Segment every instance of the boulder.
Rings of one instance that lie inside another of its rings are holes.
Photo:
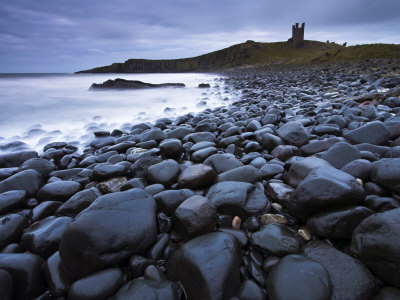
[[[353,254],[369,267],[372,271],[386,282],[396,287],[400,287],[400,259],[399,255],[400,249],[400,208],[395,209],[372,215],[362,221],[353,232],[351,246]]]
[[[217,300],[228,299],[236,294],[237,289],[240,287],[240,273],[239,271],[241,258],[240,253],[240,248],[234,236],[226,233],[218,232],[203,235],[193,239],[186,243],[173,254],[168,260],[166,264],[168,279],[180,282],[185,290],[187,298],[194,300],[213,299]]]
[[[58,181],[46,184],[38,191],[37,196],[38,200],[43,201],[59,201],[63,202],[69,199],[69,198],[80,190],[80,184],[76,182],[72,181]]]
[[[319,236],[324,238],[341,239],[350,239],[353,231],[361,221],[375,213],[372,210],[362,206],[355,206],[351,207],[340,208],[332,211],[323,212],[312,215],[307,221],[307,226],[309,230]]]
[[[80,213],[68,227],[61,238],[59,249],[63,267],[74,278],[79,278],[113,265],[133,255],[147,250],[155,241],[157,233],[156,210],[156,204],[154,198],[144,190],[135,188],[127,191],[109,194],[96,199],[89,207]]]
[[[21,211],[23,212],[14,213],[0,216],[0,249],[3,249],[7,245],[11,243],[18,242],[23,231],[26,226],[28,226],[28,211]]]
[[[229,214],[235,216],[248,217],[256,214],[262,211],[266,211],[270,208],[270,203],[266,196],[254,185],[249,183],[232,181],[225,181],[213,185],[209,190],[206,197],[210,199],[217,209],[220,214]]]
[[[322,154],[321,158],[325,160],[329,163],[336,168],[340,169],[344,166],[352,161],[362,158],[361,157],[360,151],[355,147],[345,142],[339,142],[332,146],[327,151]]]
[[[168,187],[177,181],[179,175],[181,171],[178,163],[175,160],[169,159],[153,165],[148,168],[148,174],[147,176],[149,181],[153,183],[158,183],[162,184],[166,187]]]
[[[27,193],[23,190],[12,190],[14,191],[10,191],[0,194],[0,215],[3,215],[15,209],[20,208],[25,204],[26,194]]]
[[[396,193],[400,193],[400,158],[385,158],[387,159],[382,159],[373,163],[372,162],[372,167],[370,176],[373,181],[383,186],[396,192]]]
[[[287,123],[286,123],[280,127],[277,131],[277,133],[282,140],[291,145],[295,145],[295,146],[299,147],[309,142],[309,134],[306,130],[301,122],[295,121],[291,121]]]
[[[16,254],[0,254],[0,268],[5,270],[13,277],[13,299],[20,300],[30,299],[38,296],[45,291],[45,280],[41,269],[44,262],[42,258],[34,254],[26,253],[20,253]]]
[[[91,204],[95,200],[102,195],[97,188],[89,188],[91,189],[86,189],[75,194],[60,206],[58,208],[56,212],[57,214],[72,217],[74,217],[80,212]]]
[[[355,144],[367,143],[377,145],[383,145],[388,142],[390,138],[390,134],[386,126],[382,122],[378,121],[373,121],[375,122],[370,122],[356,129],[351,130],[343,134],[343,136],[352,143]]]
[[[218,221],[216,209],[209,199],[196,195],[195,195],[187,199],[182,202],[175,211],[174,216],[174,225],[176,230],[181,237],[188,240],[196,236],[201,235],[213,231]]]
[[[207,165],[201,164],[190,166],[183,171],[178,178],[178,182],[179,186],[183,188],[196,189],[207,187],[213,184],[217,175],[213,169],[213,168]]]
[[[119,89],[117,90],[126,89],[143,89],[155,88],[178,87],[185,87],[185,84],[181,83],[171,83],[153,84],[140,81],[136,80],[127,80],[119,78],[117,78],[114,80],[110,79],[100,84],[93,83],[90,88],[90,90],[103,89]]]
[[[307,177],[310,172],[320,167],[330,167],[330,164],[326,161],[322,159],[314,157],[307,157],[307,158],[296,161],[291,165],[287,174],[287,181],[292,187],[296,187]]]
[[[32,158],[37,158],[39,154],[35,151],[27,150],[23,150],[25,151],[20,151],[0,154],[0,168],[3,168],[18,167],[24,163],[26,161]]]
[[[137,299],[156,300],[160,299],[165,300],[177,300],[181,299],[179,289],[177,284],[173,282],[164,280],[160,281],[151,280],[145,279],[135,279],[124,284],[118,291],[115,296],[110,299],[116,300]]]
[[[284,257],[279,262],[271,271],[268,275],[267,280],[267,288],[269,299],[311,299],[328,300],[331,292],[331,281],[326,268],[319,263],[311,259],[301,255],[292,254]]]
[[[42,177],[37,171],[30,169],[31,170],[26,170],[18,173],[0,182],[0,193],[2,193],[13,190],[22,190],[26,191],[28,197],[30,196],[34,196],[39,189],[42,184]]]
[[[255,183],[261,180],[261,174],[259,170],[253,166],[251,165],[246,165],[248,166],[243,166],[236,168],[230,170],[219,174],[217,180],[217,182],[231,181],[238,181],[242,182]]]
[[[331,246],[321,241],[312,241],[302,247],[302,251],[303,255],[319,263],[325,267],[328,272],[332,285],[331,300],[356,300],[371,299],[377,288],[377,283],[374,277],[364,264]]]
[[[288,209],[290,214],[301,220],[305,220],[309,216],[322,211],[326,211],[346,206],[356,205],[362,202],[365,196],[365,192],[361,184],[352,176],[344,172],[332,167],[328,167],[324,168],[319,168],[309,173],[307,177],[298,185],[293,195],[292,201],[287,202]]]

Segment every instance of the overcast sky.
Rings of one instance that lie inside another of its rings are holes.
[[[0,0],[0,72],[71,72],[124,61],[130,58],[160,59],[190,57],[221,49],[250,39],[261,42],[270,42],[287,40],[291,35],[291,25],[296,22],[306,22],[305,38],[310,40],[346,42],[351,45],[365,43],[400,43],[400,0],[223,0],[43,0]]]

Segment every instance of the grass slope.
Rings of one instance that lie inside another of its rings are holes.
[[[400,58],[400,45],[388,44],[372,44],[347,47],[332,43],[326,43],[315,41],[305,41],[305,48],[294,48],[289,42],[261,43],[250,41],[245,43],[239,44],[220,50],[199,56],[190,58],[169,60],[158,60],[130,59],[123,63],[115,63],[111,65],[78,72],[76,73],[141,73],[166,72],[214,71],[252,65],[261,65],[275,63],[286,65],[312,64],[323,62],[336,62],[348,60],[354,60],[378,58]]]

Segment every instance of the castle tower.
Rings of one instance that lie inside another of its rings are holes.
[[[296,23],[296,24],[292,26],[292,40],[291,38],[294,47],[299,48],[304,48],[304,35],[305,23],[303,22],[301,26],[302,27],[299,27],[299,23]]]

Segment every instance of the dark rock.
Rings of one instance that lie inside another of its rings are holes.
[[[146,183],[144,179],[140,178],[134,178],[130,180],[125,184],[121,187],[121,191],[125,191],[134,188],[144,188]]]
[[[241,247],[246,247],[248,244],[249,240],[245,232],[241,230],[225,228],[219,228],[218,231],[230,234],[234,236]]]
[[[264,294],[260,288],[254,281],[250,280],[245,280],[241,285],[239,290],[237,294],[240,300],[262,300],[266,299]]]
[[[180,187],[192,189],[198,189],[206,187],[212,185],[215,180],[217,175],[213,169],[213,168],[207,165],[201,164],[190,166],[183,171],[180,175],[178,179],[178,183]]]
[[[374,300],[393,300],[400,299],[400,289],[399,289],[392,287],[384,287],[377,293],[373,299]]]
[[[365,207],[359,206],[351,207],[342,208],[331,211],[319,213],[311,216],[307,221],[307,226],[309,230],[319,236],[324,238],[341,239],[350,239],[353,231],[362,220],[371,215],[375,212]]]
[[[116,293],[123,283],[123,274],[121,270],[117,268],[109,268],[89,275],[79,280],[74,282],[69,288],[68,293],[68,299],[75,300],[90,300],[105,299],[111,296]]]
[[[44,265],[43,264],[43,269],[49,289],[53,297],[60,297],[66,294],[69,286],[71,284],[71,280],[65,273],[61,265],[61,260],[58,251],[49,257]]]
[[[284,162],[291,158],[291,157],[300,155],[301,153],[299,149],[295,146],[289,145],[280,145],[278,146],[272,150],[271,155],[275,157]]]
[[[116,80],[108,80],[100,84],[93,83],[90,88],[91,90],[100,89],[142,89],[155,88],[178,87],[185,87],[185,84],[181,83],[171,83],[153,84],[135,80],[127,80],[119,78],[114,79]]]
[[[364,188],[368,196],[369,195],[375,195],[384,197],[385,196],[390,196],[390,191],[382,186],[373,182],[365,182],[364,184]]]
[[[331,291],[331,281],[327,270],[320,263],[301,255],[292,254],[284,257],[280,261],[272,270],[269,274],[267,280],[267,285],[268,295],[270,299],[299,299],[300,296],[303,299],[329,299]],[[301,291],[301,295],[299,295],[299,291]]]
[[[7,153],[0,154],[0,168],[3,168],[18,167],[26,161],[32,158],[36,158],[38,157],[38,153],[34,151],[26,150],[27,151],[22,151]]]
[[[319,263],[325,267],[329,274],[332,286],[331,300],[356,300],[371,299],[377,287],[375,279],[369,270],[359,261],[349,256],[321,241],[312,241],[303,246],[302,251],[303,255]]]
[[[218,175],[217,182],[230,181],[238,181],[243,182],[254,183],[260,181],[261,175],[260,177],[260,172],[258,169],[251,165],[246,165],[248,166],[242,166],[225,172]]]
[[[294,188],[282,182],[273,182],[269,181],[266,186],[266,195],[273,201],[279,202],[280,203],[286,206],[287,202],[291,201],[293,193],[294,193]]]
[[[187,135],[184,140],[195,143],[204,142],[202,141],[214,142],[214,143],[216,142],[216,138],[215,135],[209,132],[198,132],[196,133],[192,133]]]
[[[95,200],[102,195],[96,188],[91,188],[76,193],[59,207],[55,214],[68,216],[73,218],[80,212],[87,207]]]
[[[260,172],[262,179],[266,179],[267,180],[275,176],[284,172],[284,168],[280,165],[271,163],[263,165],[260,169]]]
[[[169,158],[179,158],[182,154],[183,149],[181,140],[175,139],[164,139],[160,144],[160,152],[164,157]]]
[[[168,187],[174,183],[175,183],[178,177],[181,170],[180,169],[179,165],[175,160],[169,159],[153,165],[148,168],[148,179],[150,182],[163,184],[164,186]]]
[[[293,253],[297,253],[299,249],[299,240],[292,231],[288,229],[285,225],[277,223],[270,223],[263,226],[259,231],[255,232],[251,235],[250,242],[251,244],[262,251],[275,255],[282,256]]]
[[[175,138],[181,140],[186,136],[194,132],[195,131],[191,128],[183,127],[178,127],[168,132],[167,135],[169,139]]]
[[[107,146],[114,145],[115,139],[114,137],[109,136],[107,137],[97,138],[93,140],[92,141],[90,144],[91,147],[97,149],[103,148],[103,147]]]
[[[0,180],[2,180],[6,179],[11,176],[15,174],[18,170],[18,168],[17,167],[14,167],[10,168],[0,168]]]
[[[400,274],[398,271],[400,267],[399,251],[400,247],[400,209],[394,209],[385,212],[372,215],[362,221],[353,232],[353,236],[351,244],[352,252],[376,274],[386,282],[396,287],[400,287]]]
[[[194,192],[188,189],[184,189],[180,190],[169,190],[163,191],[155,195],[154,196],[155,199],[158,207],[164,212],[168,215],[172,215],[177,207],[185,200],[190,197],[194,196]]]
[[[308,144],[303,145],[300,149],[302,153],[306,156],[312,155],[326,150],[336,143],[337,143],[343,140],[336,137],[329,137],[331,138],[327,138],[320,140],[310,140]]]
[[[210,88],[210,84],[206,83],[201,83],[197,86],[200,88]]]
[[[11,243],[18,242],[22,233],[24,229],[28,224],[28,220],[27,211],[23,211],[23,212],[4,215],[0,217],[0,249],[3,249],[7,245]]]
[[[59,208],[62,203],[63,202],[55,201],[45,201],[41,203],[34,207],[30,214],[30,219],[31,217],[32,222],[36,222],[49,216],[52,216],[57,209]]]
[[[309,142],[309,134],[301,123],[297,121],[292,121],[283,125],[277,130],[277,134],[287,143],[299,147]]]
[[[371,195],[367,196],[363,204],[367,207],[377,212],[382,212],[393,209],[398,208],[400,208],[400,199],[395,199],[391,197],[381,197],[377,195]]]
[[[153,185],[149,185],[144,188],[145,191],[153,196],[165,190],[165,187],[161,184],[151,184]]]
[[[330,164],[326,161],[322,159],[314,157],[307,157],[307,158],[299,160],[293,163],[290,168],[287,175],[287,180],[288,184],[294,187],[296,187],[307,177],[310,172],[320,167],[330,167]]]
[[[147,255],[151,260],[158,260],[162,256],[163,252],[166,248],[167,247],[170,240],[169,241],[169,236],[167,233],[164,233],[160,234],[161,237],[153,247],[148,250]]]
[[[396,193],[400,193],[400,158],[394,158],[392,159],[382,159],[372,164],[372,168],[370,176],[373,181],[387,188],[396,192]]]
[[[200,235],[213,231],[217,223],[217,214],[216,209],[209,199],[196,195],[183,201],[175,211],[173,220],[175,228],[179,235],[186,240],[188,240]]]
[[[191,160],[196,163],[200,163],[210,156],[217,153],[217,149],[214,147],[208,147],[203,149],[202,149],[195,152],[191,155]]]
[[[180,295],[178,286],[174,282],[166,281],[167,280],[158,281],[143,279],[136,279],[126,283],[119,289],[117,293],[112,299],[115,300],[138,299],[144,299],[155,300],[159,299],[166,300],[180,300]]]
[[[226,153],[222,154],[215,154],[207,158],[203,163],[212,167],[218,174],[237,168],[242,166],[239,160],[236,159],[234,155]]]
[[[100,164],[94,167],[93,172],[93,177],[94,179],[99,181],[108,179],[125,175],[126,171],[125,167],[122,165],[101,164]]]
[[[288,209],[290,214],[302,220],[309,216],[318,212],[345,206],[357,205],[365,198],[365,191],[355,178],[348,174],[332,167],[328,167],[326,168],[319,168],[309,173],[307,177],[298,185],[294,193],[293,200],[287,203]]]
[[[59,201],[63,202],[69,199],[69,198],[80,190],[80,184],[76,182],[72,181],[60,181],[56,182],[49,183],[45,185],[38,191],[37,196],[38,200],[43,201],[48,201],[50,200],[55,201]]]
[[[370,122],[356,129],[350,131],[343,134],[343,136],[354,144],[368,143],[378,145],[383,145],[388,142],[390,138],[390,134],[386,126],[382,122],[378,121],[373,121],[375,122]]]
[[[330,163],[333,167],[340,169],[347,164],[353,161],[361,158],[360,151],[355,147],[347,143],[343,142],[339,142],[334,145],[325,152],[321,157],[323,159]]]
[[[125,192],[115,193],[103,196],[97,199],[85,210],[77,216],[64,233],[61,239],[59,250],[63,266],[70,275],[75,278],[79,278],[91,273],[112,265],[136,253],[140,253],[144,251],[154,243],[157,232],[156,215],[155,216],[156,206],[154,198],[141,189],[132,189]],[[96,227],[96,231],[91,229]],[[84,253],[81,249],[85,249]]]
[[[33,169],[39,173],[42,177],[44,179],[48,177],[48,175],[56,169],[56,167],[53,162],[50,161],[46,159],[40,158],[33,158],[26,161],[20,166],[20,170],[24,170]]]
[[[370,175],[370,172],[372,168],[372,164],[368,160],[362,159],[357,159],[355,160],[350,162],[341,168],[341,170],[353,176],[353,177],[362,179],[364,181],[368,179]]]
[[[145,156],[140,158],[136,161],[134,163],[132,166],[132,170],[135,176],[135,177],[142,178],[146,178],[148,173],[148,169],[149,167],[158,163],[162,162],[161,158],[157,156]]]
[[[209,190],[206,197],[210,199],[217,209],[219,213],[245,217],[253,215],[265,210],[267,211],[271,204],[262,191],[256,188],[256,186],[252,184],[243,182],[227,181],[214,184]]]
[[[42,179],[40,175],[37,171],[33,170],[25,170],[14,175],[0,182],[0,193],[2,193],[13,190],[25,190],[28,196],[34,196],[39,189],[42,184]]]
[[[5,271],[7,270],[0,269],[0,284],[1,282],[0,289],[0,295],[3,300],[12,300],[13,298],[13,279],[9,272]]]
[[[179,281],[182,285],[185,291],[187,298],[195,300],[200,299],[228,299],[236,294],[236,292],[240,285],[240,275],[239,271],[240,263],[240,250],[235,238],[229,234],[219,232],[203,235],[191,240],[178,249],[167,262],[166,267],[169,280]]]
[[[21,238],[21,243],[26,249],[35,254],[37,254],[43,257],[48,257],[56,251],[57,251],[61,237],[68,225],[72,222],[72,218],[68,217],[61,217],[57,218],[53,216],[50,216],[33,224],[30,227],[26,228]]]
[[[147,266],[152,264],[155,262],[151,259],[145,258],[141,256],[135,255],[134,255],[130,258],[129,262],[128,269],[132,277],[135,278],[142,276],[143,276],[145,270]]]
[[[43,259],[36,255],[28,253],[24,254],[0,254],[0,268],[5,270],[13,277],[13,299],[20,300],[30,299],[40,295],[45,289],[45,280],[41,268],[43,263]]]
[[[24,205],[26,197],[26,192],[23,190],[13,190],[15,191],[10,191],[0,194],[0,215],[3,215],[15,209],[20,208]]]

